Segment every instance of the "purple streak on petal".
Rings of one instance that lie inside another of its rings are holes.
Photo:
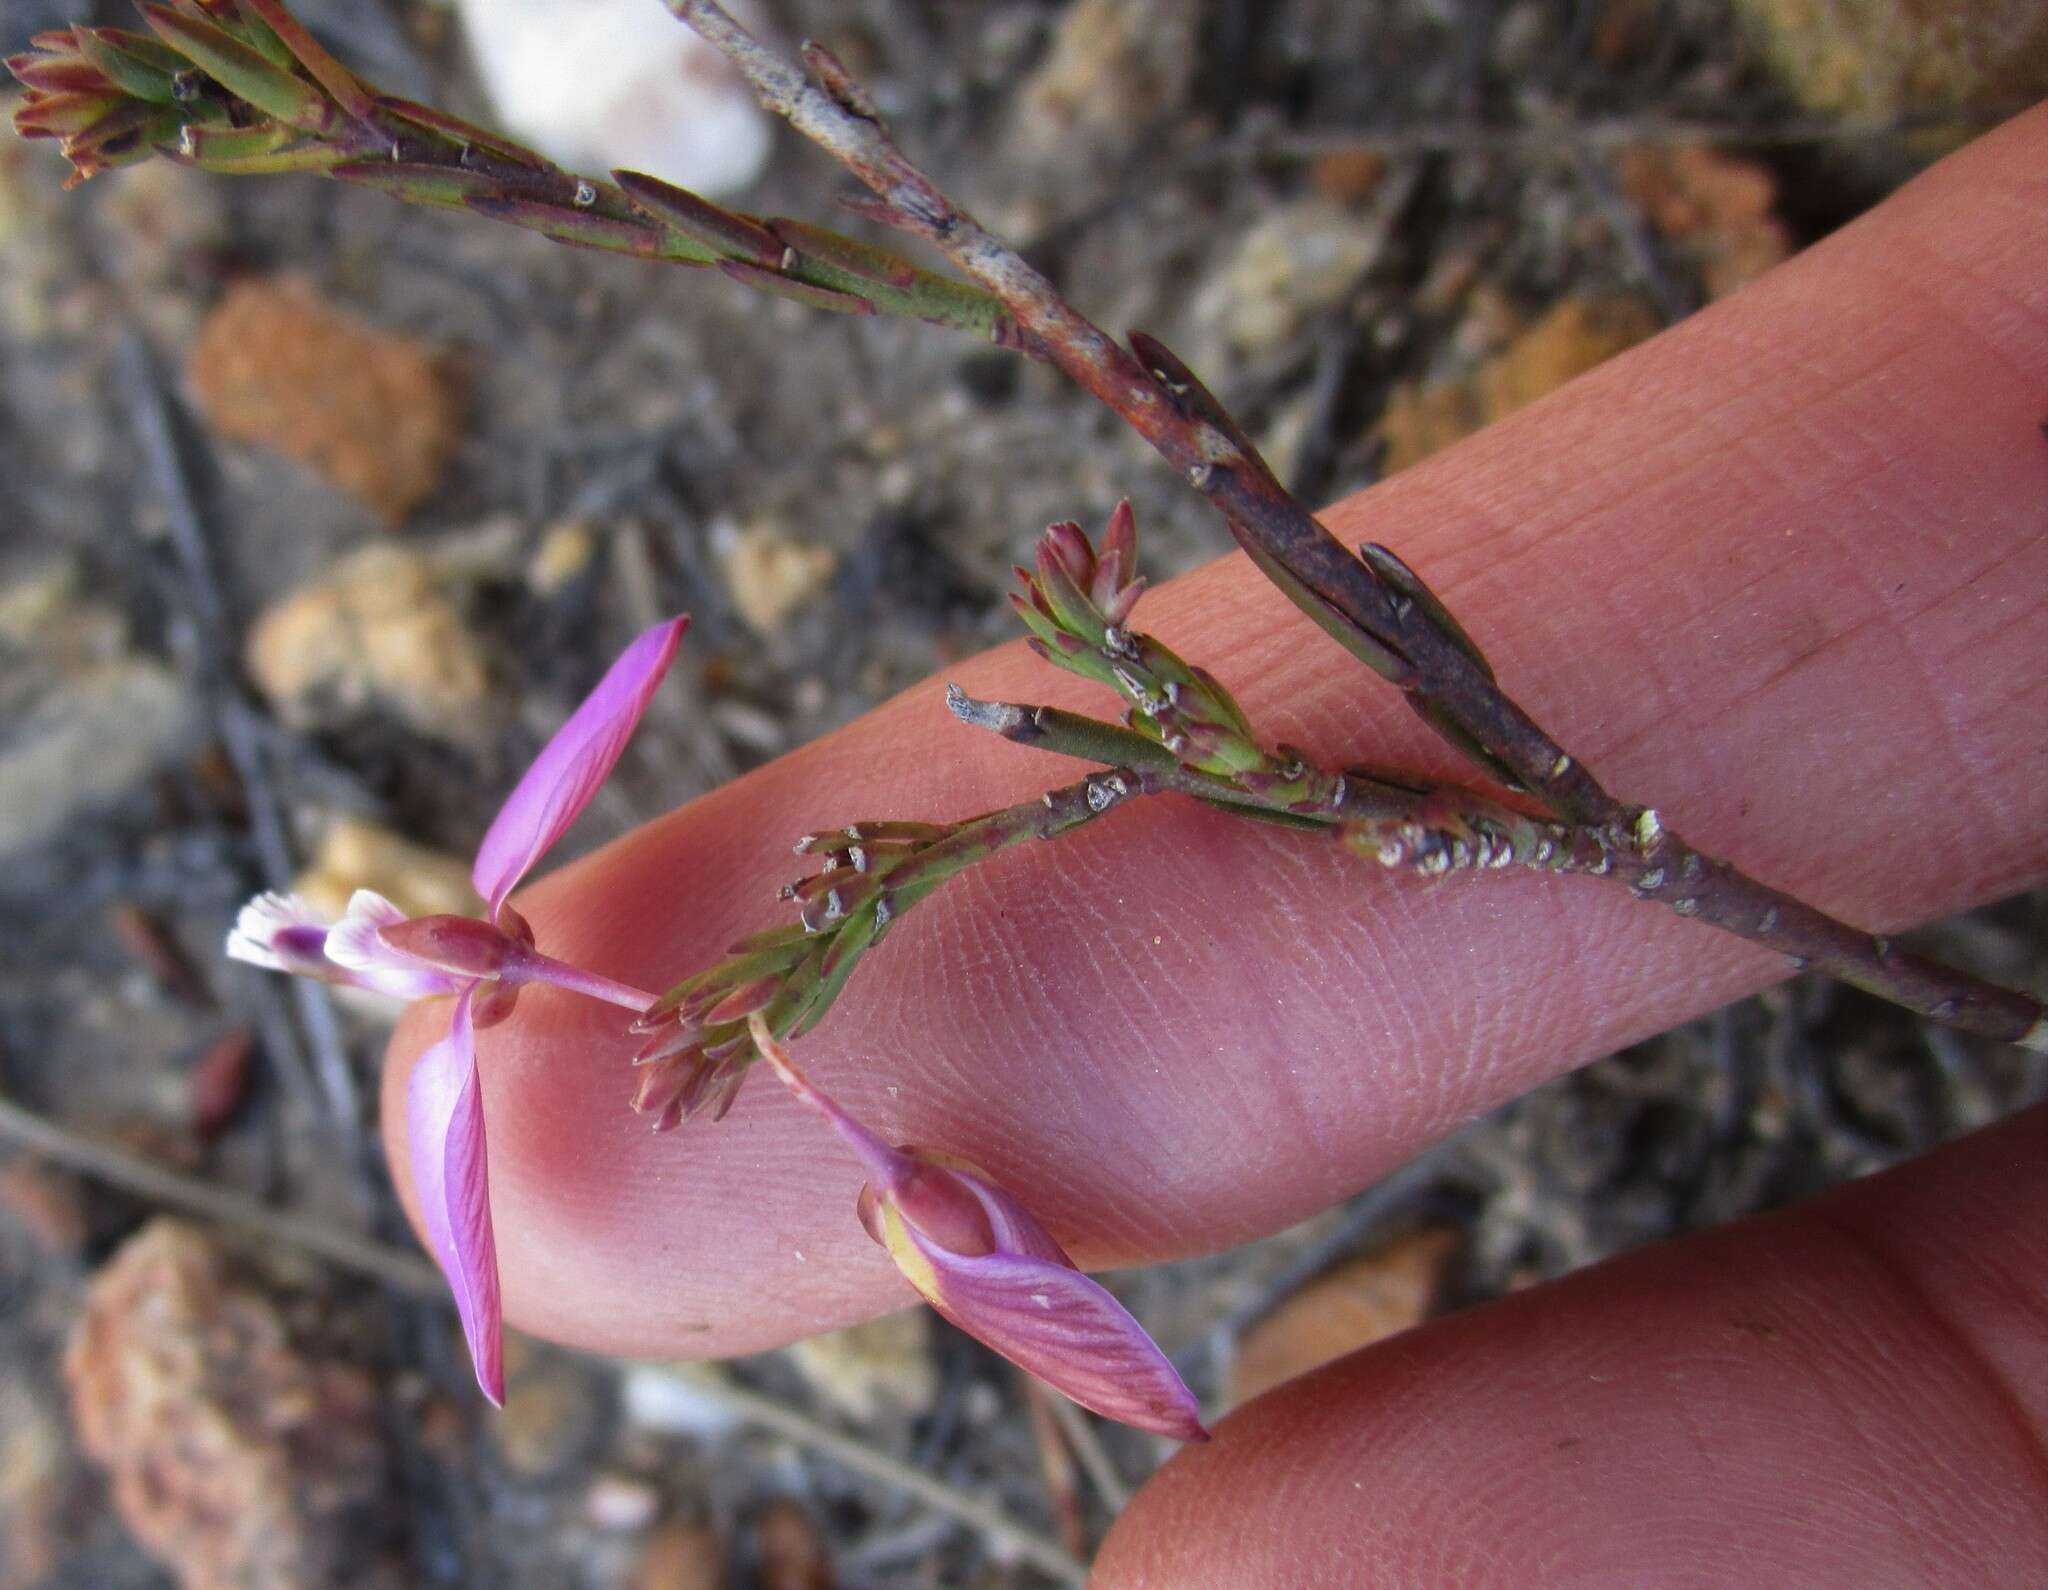
[[[429,1247],[449,1282],[482,1392],[495,1405],[503,1405],[502,1325],[498,1275],[488,1193],[485,1130],[471,1016],[471,992],[465,991],[456,1003],[448,1035],[421,1056],[409,1080],[406,1107],[410,1161]]]
[[[1071,1269],[1076,1268],[1062,1246],[1015,1197],[973,1169],[953,1165],[952,1174],[978,1200],[993,1232],[995,1248],[1003,1253],[1046,1261]]]
[[[635,639],[542,750],[506,800],[479,847],[472,876],[493,917],[522,877],[573,823],[613,767],[672,660],[688,620],[686,615],[653,627]]]
[[[1062,1264],[1003,1253],[966,1256],[951,1253],[912,1229],[908,1236],[933,1267],[937,1292],[933,1305],[957,1326],[1081,1405],[1109,1418],[1189,1442],[1207,1439],[1195,1400],[1168,1359],[1123,1306],[1102,1285]]]
[[[305,976],[322,977],[328,972],[323,951],[328,925],[307,901],[298,896],[266,892],[251,899],[242,907],[226,942],[225,953],[231,958],[263,968]]]

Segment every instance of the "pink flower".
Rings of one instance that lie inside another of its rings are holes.
[[[501,808],[480,845],[471,880],[487,904],[487,919],[442,915],[414,919],[374,892],[357,891],[340,922],[326,926],[297,898],[265,894],[244,907],[227,942],[228,955],[257,965],[405,998],[456,995],[449,1033],[421,1056],[408,1082],[408,1149],[429,1247],[451,1285],[480,1386],[494,1404],[503,1400],[502,1329],[475,1031],[510,1016],[522,985],[543,981],[642,1013],[657,996],[551,958],[535,949],[532,929],[506,901],[523,876],[570,827],[611,770],[672,660],[688,620],[680,616],[638,636],[535,759]]]
[[[945,1318],[1082,1406],[1136,1427],[1193,1442],[1208,1439],[1194,1398],[1161,1350],[1107,1289],[1079,1272],[1054,1238],[1017,1200],[972,1166],[928,1150],[891,1147],[802,1077],[758,1013],[751,1021],[753,1040],[783,1083],[827,1120],[869,1171],[856,1210],[870,1236],[882,1245],[914,1288]]]

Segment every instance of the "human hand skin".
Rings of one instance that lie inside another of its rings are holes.
[[[2048,153],[2048,107],[1993,133],[1767,279],[1485,433],[1328,512],[1340,538],[1389,543],[1445,596],[1514,695],[1608,784],[1746,870],[1865,926],[1896,929],[2048,880]],[[2016,1582],[2048,1574],[2048,1121],[2040,1112],[1803,1210],[1626,1259],[1405,1336],[1257,1400],[1143,1490],[1102,1551],[1098,1582],[1182,1587],[1435,1582]],[[1583,877],[1395,877],[1319,843],[1162,799],[976,869],[907,916],[798,1054],[808,1070],[884,1134],[976,1160],[1033,1207],[1085,1265],[1128,1264],[1218,1248],[1271,1231],[1346,1195],[1476,1114],[1560,1072],[1782,977],[1781,959]],[[751,1078],[731,1119],[656,1137],[628,1111],[630,1043],[612,1012],[537,987],[480,1044],[506,1316],[518,1328],[606,1352],[709,1356],[755,1350],[908,1303],[910,1291],[851,1216],[859,1169],[769,1078]],[[794,835],[851,819],[966,816],[1078,776],[1077,767],[954,726],[934,682],[560,871],[518,898],[549,953],[658,988],[782,915]],[[1235,556],[1149,594],[1138,621],[1233,687],[1262,733],[1322,757],[1463,772],[1399,704]],[[1008,646],[952,671],[973,694],[1103,709],[1089,689]],[[446,1015],[421,1008],[400,1024],[385,1077],[386,1139],[403,1144],[403,1076]]]

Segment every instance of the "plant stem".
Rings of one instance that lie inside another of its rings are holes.
[[[1381,548],[1355,556],[1284,489],[1223,409],[1173,355],[1147,337],[1123,347],[1068,304],[1049,280],[962,209],[899,150],[866,96],[830,53],[810,44],[802,51],[815,83],[759,44],[714,0],[664,0],[671,12],[728,55],[768,107],[841,163],[877,196],[855,209],[930,243],[1005,304],[1023,342],[1116,413],[1212,502],[1253,560],[1327,629],[1407,692],[1412,705],[1460,749],[1475,751],[1577,829],[1605,834],[1614,844],[1612,875],[1638,895],[1777,951],[1793,970],[1813,968],[1960,1030],[2048,1052],[2048,1006],[1898,948],[1767,886],[1687,843],[1652,810],[1617,799],[1504,691],[1425,586]]]

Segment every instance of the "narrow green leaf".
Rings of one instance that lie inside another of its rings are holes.
[[[738,260],[728,258],[717,261],[717,268],[730,277],[760,291],[829,312],[857,315],[873,315],[876,311],[875,302],[857,292],[818,285]]]
[[[408,202],[462,208],[470,197],[492,193],[498,187],[494,180],[481,173],[451,167],[373,159],[348,161],[333,168],[329,174],[342,181],[379,191]]]
[[[769,270],[780,270],[787,247],[767,228],[748,217],[721,208],[684,189],[637,171],[613,171],[613,179],[636,208],[702,246],[706,261],[733,257]]]
[[[531,200],[478,194],[465,199],[466,206],[480,215],[532,230],[562,244],[647,258],[656,256],[661,235],[648,226],[585,211],[563,208]]]
[[[179,134],[175,148],[165,151],[175,159],[224,175],[259,175],[327,171],[348,158],[347,152],[318,142],[299,139],[293,129],[272,123],[250,128],[223,128],[186,125]]]
[[[79,52],[122,91],[142,100],[168,105],[178,103],[174,80],[179,72],[190,68],[187,62],[154,39],[113,29],[95,29],[81,26],[73,29]]]
[[[554,171],[554,167],[532,151],[489,131],[429,106],[389,94],[379,94],[375,101],[376,110],[383,117],[394,118],[466,151],[476,149],[532,171]]]
[[[374,102],[366,89],[276,0],[238,0],[240,10],[253,28],[273,39],[284,54],[280,66],[297,62],[349,116],[361,124],[374,125]],[[256,47],[270,53],[260,41]]]
[[[1467,656],[1491,679],[1495,678],[1492,667],[1477,645],[1426,583],[1392,551],[1381,544],[1367,543],[1359,547],[1359,556],[1388,586],[1420,607],[1436,628],[1459,650]]]
[[[333,109],[321,91],[221,29],[160,4],[145,4],[140,8],[145,21],[156,34],[234,96],[245,101],[271,117],[310,132],[327,132],[333,120]]]
[[[1343,647],[1389,681],[1405,688],[1415,677],[1415,668],[1405,657],[1377,640],[1300,582],[1253,537],[1240,526],[1232,522],[1231,531],[1252,561],[1291,601]]]

